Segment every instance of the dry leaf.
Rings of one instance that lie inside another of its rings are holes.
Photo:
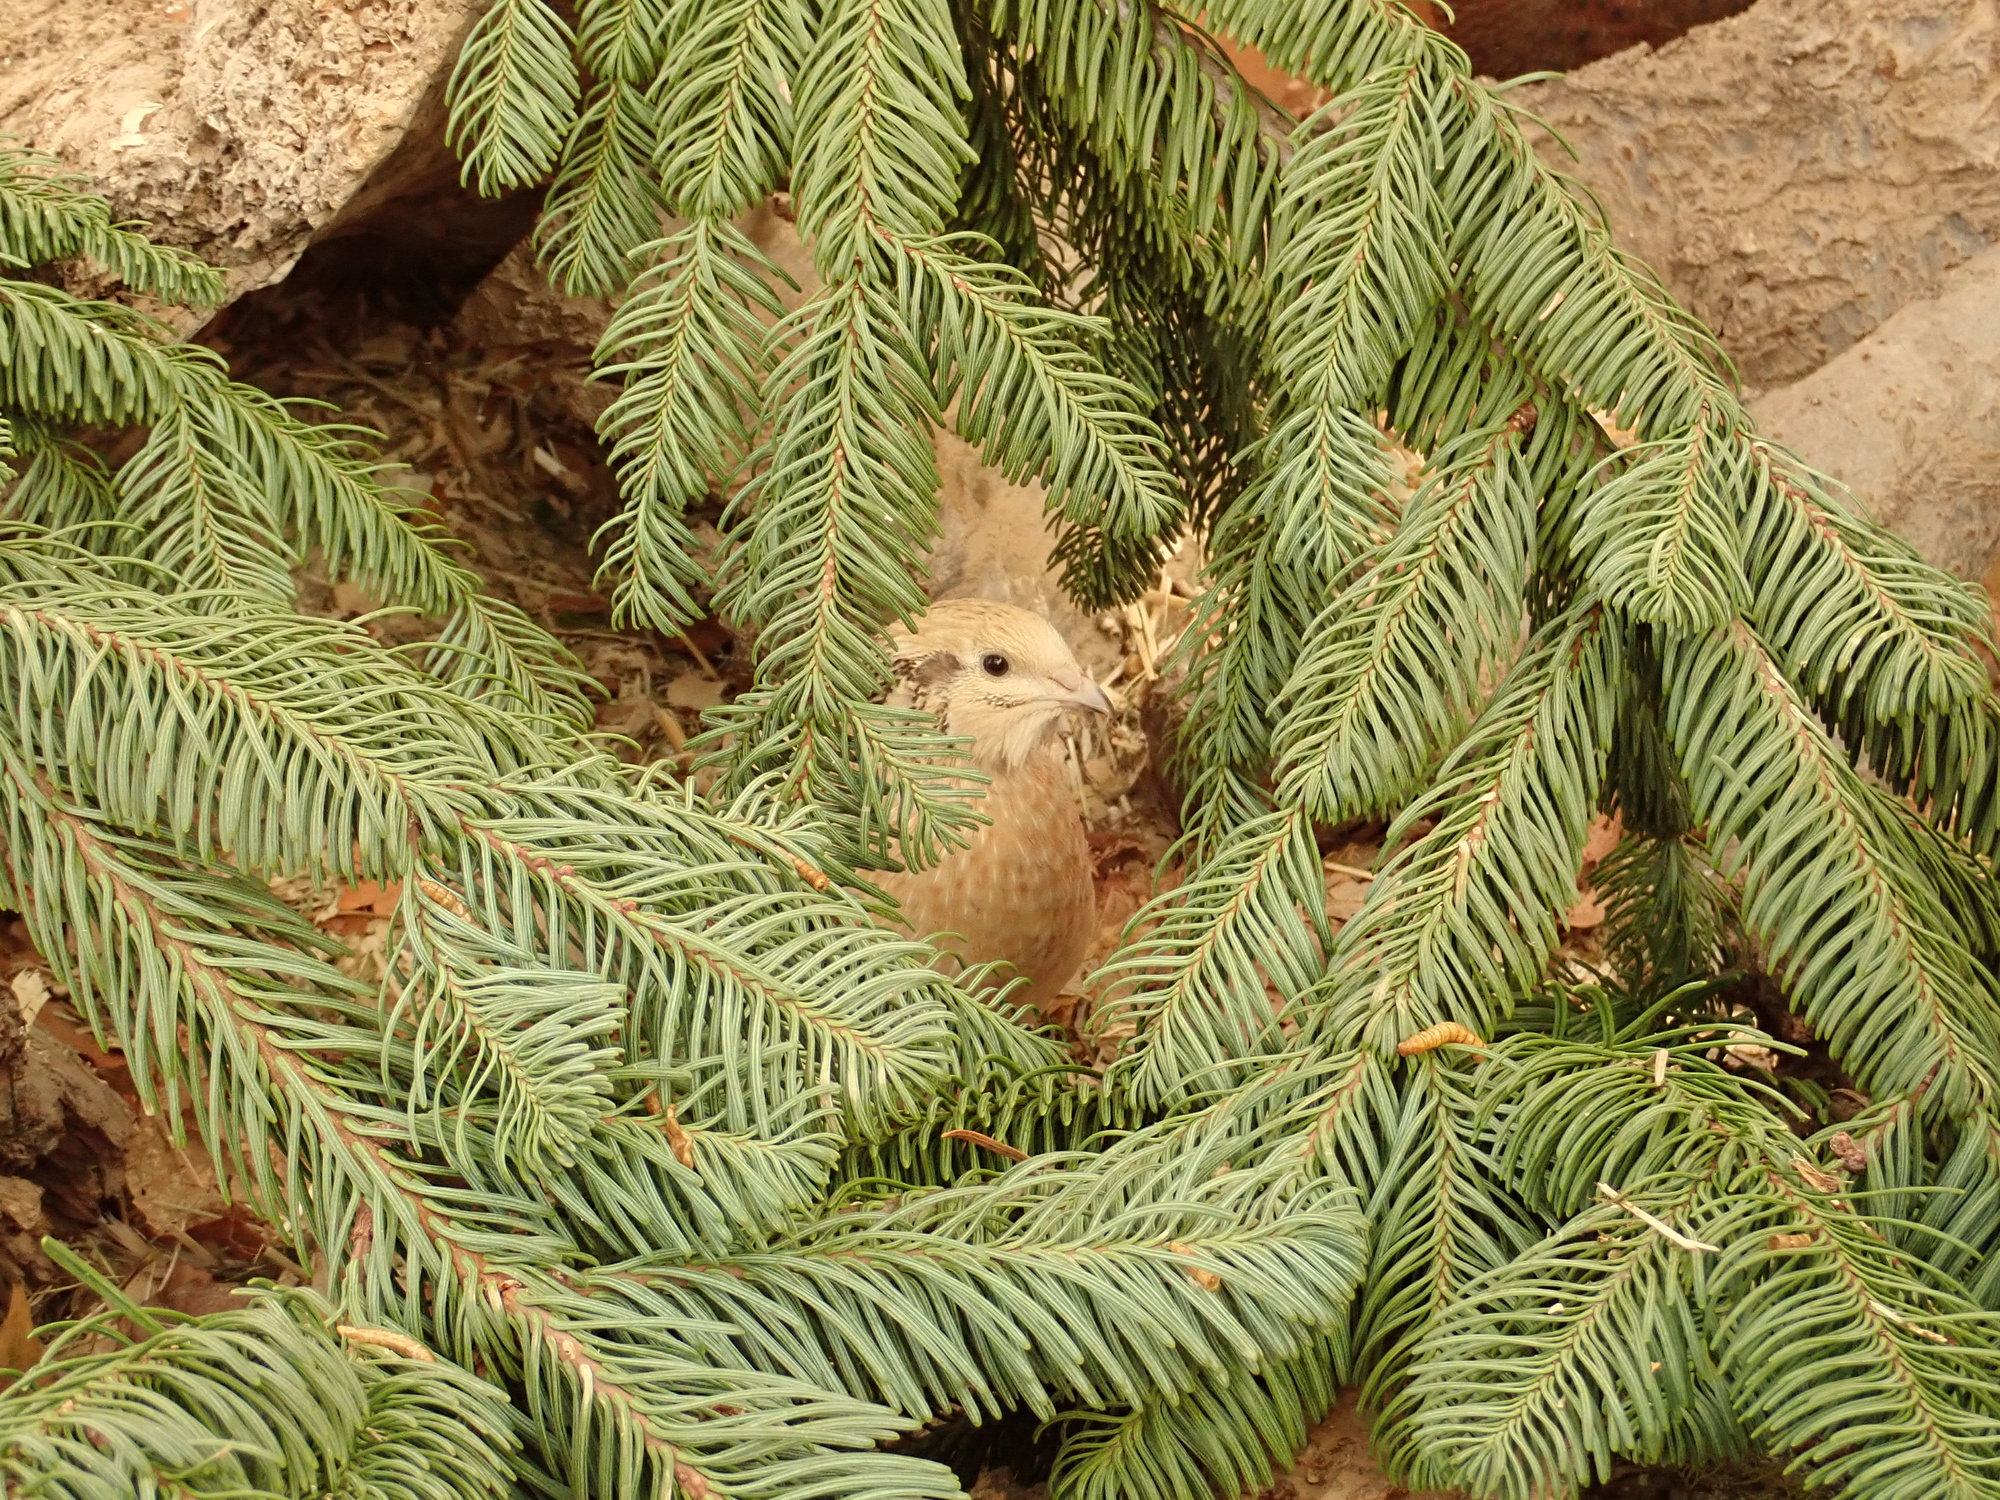
[[[330,591],[332,605],[337,612],[346,615],[365,614],[377,608],[375,601],[364,589],[349,581],[343,580],[333,584]]]
[[[1583,931],[1593,929],[1602,924],[1606,915],[1606,908],[1595,892],[1584,892],[1571,906],[1565,916],[1565,926],[1572,931]]]
[[[126,1146],[126,1186],[142,1229],[154,1237],[168,1237],[187,1231],[193,1223],[213,1221],[229,1210],[220,1192],[214,1167],[205,1148],[192,1139],[183,1148],[174,1146],[164,1123],[155,1117],[142,1117]]]
[[[725,686],[721,681],[693,672],[684,672],[668,684],[666,691],[667,702],[673,707],[691,710],[704,710],[718,705],[722,702]]]
[[[1636,446],[1640,440],[1640,429],[1637,424],[1626,426],[1618,423],[1616,413],[1591,407],[1590,414],[1613,444],[1622,450]]]
[[[1592,820],[1588,828],[1583,853],[1584,864],[1591,865],[1600,862],[1610,853],[1622,836],[1622,818],[1615,814],[1610,817],[1600,816]]]
[[[39,969],[28,968],[17,973],[10,982],[10,988],[24,1025],[32,1025],[51,995],[46,977]]]
[[[362,914],[387,917],[393,914],[400,898],[400,884],[385,885],[372,881],[363,881],[341,889],[336,909],[337,914],[347,915]]]
[[[1830,1142],[1830,1148],[1846,1170],[1851,1173],[1859,1173],[1865,1170],[1868,1164],[1866,1148],[1847,1132],[1843,1131],[1834,1135]]]
[[[10,1288],[6,1315],[0,1322],[0,1369],[24,1371],[33,1366],[43,1354],[43,1346],[34,1336],[34,1321],[24,1288],[18,1283]],[[0,1379],[0,1389],[13,1382],[6,1379]]]
[[[1346,921],[1358,913],[1365,901],[1369,887],[1365,883],[1340,876],[1333,876],[1326,881],[1327,913],[1335,921]]]

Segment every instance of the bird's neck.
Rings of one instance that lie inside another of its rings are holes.
[[[1046,775],[1052,770],[1060,772],[1063,759],[1060,734],[1054,728],[1038,730],[1032,735],[989,734],[980,736],[971,746],[970,759],[977,769],[996,781],[1028,775]]]

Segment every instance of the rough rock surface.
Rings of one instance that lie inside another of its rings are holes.
[[[1418,9],[1431,24],[1446,32],[1466,51],[1474,67],[1483,73],[1504,78],[1533,71],[1570,69],[1641,43],[1659,45],[1695,27],[1744,10],[1750,0],[1452,0],[1449,15],[1434,3]]]
[[[1843,482],[1885,523],[1909,539],[1928,560],[1969,578],[1979,578],[2000,561],[2000,248],[1988,251],[1944,277],[1940,295],[1907,304],[1867,337],[1806,378],[1753,403],[1761,427]]]
[[[1620,242],[1654,266],[1678,296],[1717,330],[1751,387],[1766,388],[1803,376],[1865,336],[1905,302],[1938,294],[1944,275],[2000,237],[2000,122],[1993,109],[2000,78],[2000,0],[1763,0],[1745,13],[1690,32],[1657,50],[1634,49],[1512,95],[1569,140],[1582,157],[1574,170],[1604,203]]]
[[[439,114],[439,90],[463,34],[485,0],[4,0],[7,40],[0,54],[0,129],[89,176],[123,215],[149,221],[158,235],[228,269],[232,296],[277,281],[394,155],[399,169],[371,184],[373,206],[412,191],[432,191],[445,162],[439,129],[411,130],[422,114]]]

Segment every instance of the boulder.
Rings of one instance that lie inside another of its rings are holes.
[[[1546,121],[1579,155],[1570,169],[1602,200],[1620,243],[1653,266],[1677,296],[1717,331],[1751,388],[1767,388],[1797,379],[1858,342],[1908,301],[1938,295],[1946,275],[2000,237],[2000,124],[1990,106],[2000,82],[2000,5],[1994,0],[1762,0],[1740,15],[1701,27],[1655,50],[1639,47],[1512,93],[1519,106]]]
[[[227,270],[231,297],[282,279],[316,238],[358,225],[421,237],[450,222],[439,195],[477,214],[471,195],[455,195],[456,171],[442,141],[442,87],[464,33],[489,0],[154,0],[12,0],[6,55],[0,57],[0,134],[12,135],[91,179],[121,216],[146,221],[160,238],[198,253]],[[188,330],[199,315],[181,315],[177,325]]]
[[[2000,247],[1983,253],[1942,278],[1939,295],[1908,303],[1868,336],[1804,379],[1764,395],[1752,404],[1760,427],[1848,486],[1884,523],[1908,538],[1930,562],[1976,580],[2000,563]]]

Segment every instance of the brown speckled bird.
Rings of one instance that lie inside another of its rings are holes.
[[[899,900],[908,930],[935,939],[941,951],[968,964],[1004,959],[1028,982],[1009,998],[1038,1007],[1049,1003],[1076,972],[1095,929],[1095,902],[1090,859],[1077,801],[1065,773],[1059,734],[1064,716],[1073,711],[1108,713],[1111,706],[1102,689],[1086,675],[1061,635],[1043,618],[1021,609],[985,600],[937,602],[911,632],[896,636],[894,658],[898,684],[889,701],[932,711],[947,733],[972,737],[971,760],[990,780],[978,807],[991,822],[973,831],[970,842],[927,871],[876,877]]]

